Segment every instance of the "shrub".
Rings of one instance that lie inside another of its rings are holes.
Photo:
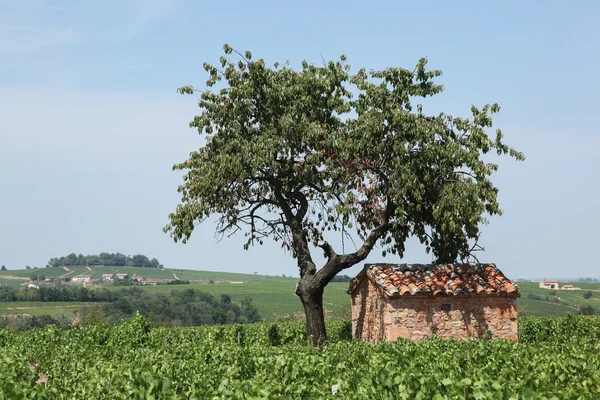
[[[591,306],[586,306],[588,305],[580,307],[580,314],[585,315],[596,315],[598,312],[598,310]]]
[[[592,296],[593,295],[591,291],[586,291],[583,295],[584,298],[586,299],[590,299]]]

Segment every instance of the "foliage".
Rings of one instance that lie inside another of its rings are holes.
[[[586,291],[585,293],[584,291],[583,298],[586,299],[590,299],[593,295],[594,294],[590,291]]]
[[[576,341],[600,341],[600,318],[596,317],[592,317],[576,316],[571,314],[570,316],[557,318],[553,317],[528,317],[519,319],[519,340],[523,343],[533,344],[541,342],[545,342],[562,343],[567,344]]]
[[[248,229],[248,245],[262,242],[265,237],[282,240],[284,247],[298,251],[291,233],[293,221],[297,221],[309,242],[319,246],[324,240],[324,232],[331,230],[354,230],[364,238],[379,227],[383,250],[403,254],[405,240],[411,235],[417,236],[439,259],[449,261],[469,253],[468,238],[476,238],[485,213],[493,215],[500,213],[496,198],[497,190],[488,179],[498,166],[482,161],[481,155],[493,151],[523,160],[523,155],[503,144],[500,130],[492,140],[485,131],[493,125],[491,115],[499,111],[498,105],[471,108],[472,118],[457,118],[444,113],[429,118],[413,100],[439,94],[444,88],[432,81],[442,72],[426,68],[427,60],[421,58],[414,69],[393,68],[368,72],[362,69],[352,76],[344,56],[319,67],[303,61],[301,72],[277,63],[270,69],[263,60],[253,61],[248,51],[239,61],[221,57],[219,66],[203,64],[210,77],[205,84],[211,89],[224,80],[225,86],[218,91],[201,91],[199,105],[202,112],[189,124],[207,137],[207,145],[192,153],[191,158],[174,168],[188,172],[181,187],[182,199],[167,228],[175,239],[188,240],[196,223],[215,213],[219,215],[219,233]],[[195,93],[194,87],[181,87],[181,93]],[[225,44],[226,56],[234,51]]]
[[[121,291],[110,291],[106,289],[97,289],[93,290],[80,286],[76,286],[57,284],[55,285],[40,285],[39,289],[25,288],[4,287],[0,288],[0,301],[20,301],[65,302],[108,302],[118,299],[123,292]]]
[[[528,299],[544,302],[563,305],[569,307],[576,309],[580,307],[577,306],[569,303],[557,297],[555,292],[553,296],[551,292],[549,296],[542,296],[538,294],[534,293],[530,293],[526,295]]]
[[[112,283],[113,286],[134,286],[134,283],[132,279],[126,278],[122,278],[124,279],[116,278]]]
[[[5,271],[8,269],[4,266],[6,265],[2,265],[0,268],[0,271]]]
[[[595,315],[599,314],[599,310],[592,306],[588,305],[580,307],[580,314],[585,315]]]
[[[344,55],[321,66],[303,62],[300,70],[276,63],[270,68],[262,59],[254,61],[250,52],[238,53],[238,60],[229,57],[235,51],[226,44],[218,65],[203,64],[209,76],[198,102],[200,112],[189,125],[206,137],[206,144],[173,169],[186,172],[179,188],[181,200],[165,229],[175,240],[188,241],[196,225],[214,215],[217,219],[217,235],[224,237],[242,230],[247,238],[245,248],[268,239],[277,241],[297,258],[301,279],[295,290],[305,307],[309,331],[318,343],[325,337],[322,297],[323,289],[339,272],[364,260],[378,242],[384,256],[390,252],[402,257],[408,237],[417,237],[438,263],[468,258],[476,248],[480,225],[486,223],[488,216],[501,214],[497,198],[498,190],[489,179],[499,166],[483,160],[487,153],[507,154],[521,160],[525,156],[504,144],[500,129],[492,139],[487,132],[492,126],[492,115],[500,110],[497,104],[471,108],[471,118],[461,118],[442,113],[434,116],[426,115],[419,100],[441,93],[443,86],[433,81],[442,71],[427,69],[427,59],[420,59],[413,69],[389,68],[379,71],[358,70],[353,75]],[[331,230],[357,242],[356,251],[340,255],[325,238]],[[313,259],[311,247],[322,247],[327,261],[318,271]],[[192,86],[179,88],[183,94],[197,93]]]
[[[330,343],[321,350],[307,346],[304,325],[297,323],[240,325],[184,328],[151,328],[147,320],[139,317],[113,328],[99,325],[64,331],[51,326],[22,333],[0,330],[0,399],[18,398],[61,399],[77,398],[144,399],[200,398],[223,399],[251,399],[266,398],[289,399],[317,399],[330,398],[353,399],[590,399],[600,397],[600,355],[598,344],[600,337],[600,319],[580,317],[553,319],[529,318],[520,321],[521,333],[519,342],[470,340],[460,341],[434,339],[417,342],[401,341],[375,345],[347,340],[349,321],[329,321]],[[35,384],[41,372],[48,375],[48,384]],[[332,385],[337,385],[338,394],[332,395]]]
[[[88,314],[95,315],[89,321],[101,321],[110,324],[115,324],[121,320],[133,317],[138,310],[143,316],[151,318],[153,322],[160,325],[189,326],[210,324],[252,323],[262,320],[251,298],[247,297],[241,299],[240,304],[232,303],[230,295],[221,295],[220,301],[211,295],[194,289],[174,290],[164,294],[147,292],[139,288],[126,288],[115,291],[110,291],[106,289],[90,290],[82,287],[59,286],[55,287],[41,287],[37,289],[22,289],[18,291],[12,288],[0,288],[0,300],[18,301],[17,300],[80,302],[89,303],[90,307],[82,308],[84,325]],[[16,329],[28,329],[34,327],[43,326],[42,322],[59,324],[56,320],[48,315],[49,319],[40,319],[22,318],[18,324],[8,319],[0,322],[0,326],[16,326]],[[102,303],[96,306],[91,305],[95,303]]]
[[[166,283],[168,285],[175,285],[186,284],[184,285],[190,284],[190,281],[188,280],[184,280],[174,279],[176,280],[171,280]]]
[[[595,282],[593,283],[598,282],[598,279],[596,278],[592,278],[589,277],[585,278],[580,278],[576,281],[579,282],[590,283]]]
[[[232,303],[229,296],[223,296],[218,300],[209,294],[192,289],[188,289],[181,291],[174,290],[166,294],[151,294],[139,289],[137,290],[121,291],[118,299],[102,306],[103,313],[108,316],[110,322],[114,323],[123,318],[130,318],[136,313],[151,318],[156,324],[178,326],[187,326],[257,322],[261,319],[250,298],[243,299],[239,305]]]
[[[353,278],[347,275],[338,275],[333,278],[332,278],[331,282],[350,282],[352,279]]]
[[[55,325],[63,329],[67,329],[71,327],[71,319],[67,318],[63,313],[57,316],[49,315],[42,315],[38,316],[34,315],[30,316],[19,315],[13,316],[0,316],[0,329],[5,328],[15,331],[21,331],[44,327],[48,325]]]
[[[108,253],[104,252],[97,255],[89,255],[85,256],[82,254],[76,255],[74,252],[66,256],[55,258],[51,258],[48,263],[48,267],[77,266],[129,266],[138,267],[159,268],[163,268],[156,258],[150,259],[146,256],[140,254],[132,256],[126,255],[119,253]]]

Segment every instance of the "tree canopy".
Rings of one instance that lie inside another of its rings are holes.
[[[146,256],[140,254],[132,256],[126,255],[119,253],[109,253],[103,252],[97,255],[85,255],[72,253],[66,256],[51,258],[48,263],[48,266],[52,267],[71,266],[129,266],[155,268],[163,268],[156,258],[150,259]]]
[[[182,198],[165,229],[176,240],[187,241],[196,225],[214,215],[218,220],[217,234],[225,237],[241,231],[247,236],[246,248],[269,239],[279,242],[297,258],[301,279],[297,291],[305,306],[310,333],[321,330],[321,325],[312,328],[307,305],[321,302],[323,288],[337,273],[365,259],[377,243],[384,255],[391,253],[403,256],[407,238],[416,236],[438,263],[469,258],[480,233],[480,225],[486,223],[489,216],[501,213],[497,199],[498,190],[489,179],[499,166],[483,159],[486,153],[507,154],[521,161],[525,156],[505,144],[500,129],[491,138],[486,131],[492,127],[492,115],[501,109],[497,104],[471,108],[471,117],[465,118],[443,114],[427,115],[418,100],[441,93],[443,86],[434,82],[442,71],[427,69],[427,59],[420,59],[413,69],[391,68],[375,71],[360,69],[352,74],[345,57],[319,65],[303,62],[300,70],[276,63],[270,68],[263,59],[254,61],[250,52],[239,53],[226,44],[218,65],[203,64],[209,76],[198,102],[201,111],[189,125],[206,137],[206,144],[173,169],[187,172],[179,189]],[[360,239],[355,251],[339,255],[325,237],[332,232]],[[322,248],[328,260],[319,270],[310,253],[314,247]],[[194,87],[186,86],[178,90],[185,94],[198,93]]]

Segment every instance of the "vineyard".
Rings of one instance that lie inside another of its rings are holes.
[[[146,319],[138,317],[114,327],[100,325],[62,331],[54,326],[23,332],[0,330],[0,399],[26,398],[77,399],[167,399],[185,398],[206,399],[312,399],[329,398],[354,399],[600,399],[600,318],[570,317],[564,318],[524,318],[520,320],[520,342],[479,340],[459,341],[434,339],[417,342],[402,341],[374,345],[350,340],[350,323],[346,321],[331,321],[328,326],[330,342],[323,350],[308,346],[302,323],[272,323],[182,328],[152,328]]]

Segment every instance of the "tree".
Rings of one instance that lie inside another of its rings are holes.
[[[78,265],[78,256],[74,253],[70,253],[66,258],[64,262],[64,265],[69,266],[73,266]]]
[[[4,266],[6,265],[2,265],[0,268],[0,271],[5,271],[8,269]]]
[[[60,262],[59,259],[55,258],[51,258],[48,263],[51,267],[58,267],[60,266]]]
[[[489,179],[498,166],[483,160],[483,155],[492,151],[522,160],[524,156],[503,143],[500,129],[492,139],[485,132],[492,127],[492,115],[500,110],[498,105],[487,105],[482,108],[471,107],[472,118],[460,118],[442,113],[432,117],[424,114],[422,106],[413,101],[440,93],[444,88],[433,81],[442,72],[426,68],[427,60],[421,58],[414,69],[392,68],[368,72],[364,68],[351,75],[345,55],[320,67],[303,61],[301,71],[294,70],[287,64],[268,67],[263,60],[253,61],[250,51],[242,54],[225,45],[219,65],[203,64],[209,76],[198,103],[201,111],[189,125],[206,136],[206,144],[173,169],[187,171],[179,188],[181,200],[165,229],[177,241],[187,242],[195,226],[213,216],[217,219],[217,235],[222,238],[243,230],[247,238],[244,248],[272,239],[277,241],[297,259],[300,277],[296,292],[304,306],[308,333],[316,345],[326,340],[322,300],[324,287],[340,272],[364,260],[378,243],[384,256],[389,253],[403,256],[406,239],[415,235],[439,263],[468,258],[478,248],[479,226],[487,222],[487,216],[501,214],[497,198],[498,190]],[[357,240],[355,251],[341,254],[335,251],[330,237]],[[312,258],[315,248],[323,249],[326,260],[319,270]],[[198,93],[192,86],[179,88],[181,94]],[[230,58],[235,51],[237,60]]]
[[[598,312],[598,310],[593,307],[589,305],[585,305],[580,307],[580,314],[583,315],[596,315]]]
[[[590,299],[593,295],[591,291],[585,291],[583,295],[584,299]]]

